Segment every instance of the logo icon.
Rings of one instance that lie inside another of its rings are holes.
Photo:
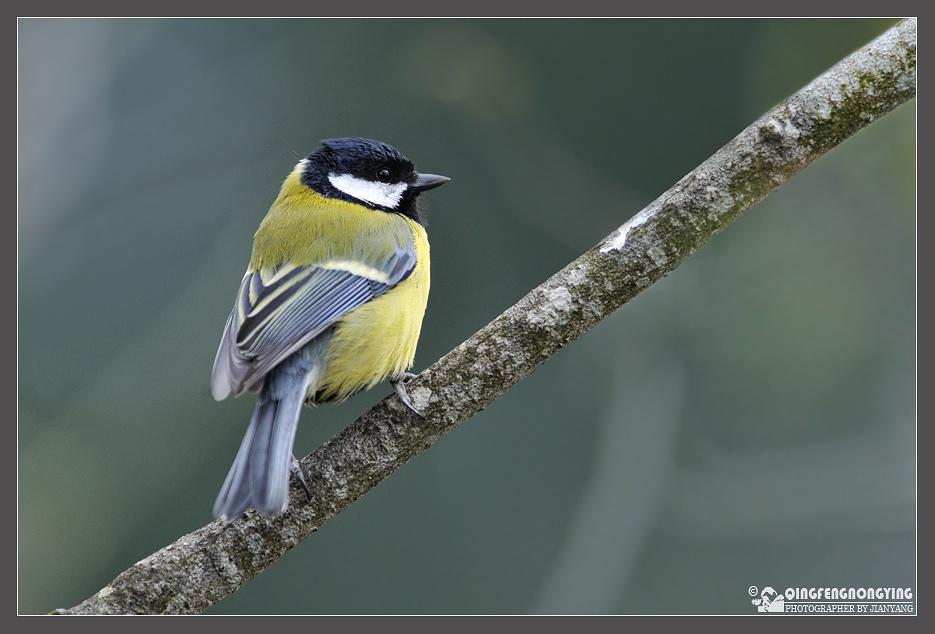
[[[752,603],[757,606],[758,612],[784,612],[785,608],[785,597],[781,594],[771,587],[767,586],[762,591],[759,598],[752,599]],[[756,587],[751,587],[750,590],[751,595],[756,595]]]

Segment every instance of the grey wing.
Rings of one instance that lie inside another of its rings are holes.
[[[379,267],[297,267],[286,265],[271,273],[260,271],[248,272],[242,281],[235,305],[226,323],[214,365],[211,382],[214,399],[223,400],[232,390],[237,396],[246,390],[258,390],[263,377],[276,365],[324,331],[339,318],[355,308],[386,292],[407,278],[416,266],[416,250],[411,245],[405,249],[397,249],[394,255]]]

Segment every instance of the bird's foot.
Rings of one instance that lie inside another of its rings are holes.
[[[421,418],[426,418],[412,403],[406,390],[405,383],[416,377],[416,375],[408,372],[403,372],[389,379],[389,380],[401,402],[414,413]]]
[[[299,462],[294,455],[292,457],[291,468],[299,480],[304,490],[309,501],[311,501],[312,498]]]

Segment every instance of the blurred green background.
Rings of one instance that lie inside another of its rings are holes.
[[[776,103],[891,26],[896,20],[685,20],[23,19],[19,21],[18,612],[41,613],[82,602],[130,565],[211,520],[211,507],[250,418],[253,396],[214,402],[207,384],[219,336],[247,262],[254,232],[288,172],[324,138],[359,134],[392,143],[424,170],[449,175],[451,183],[424,196],[433,251],[433,284],[415,370],[429,365],[654,199]],[[209,613],[514,613],[755,613],[748,587],[912,587],[916,584],[915,293],[915,100],[874,124],[804,171],[658,283],[374,490]],[[306,455],[392,390],[384,384],[343,404],[304,411],[295,454]]]

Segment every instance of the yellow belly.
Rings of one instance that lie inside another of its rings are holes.
[[[413,364],[428,296],[430,281],[429,250],[424,228],[413,222],[418,265],[409,277],[395,288],[355,309],[336,322],[336,328],[327,352],[325,376],[317,387],[317,395],[309,393],[308,400],[317,402],[342,400],[363,389],[367,389],[384,380],[408,370]]]

